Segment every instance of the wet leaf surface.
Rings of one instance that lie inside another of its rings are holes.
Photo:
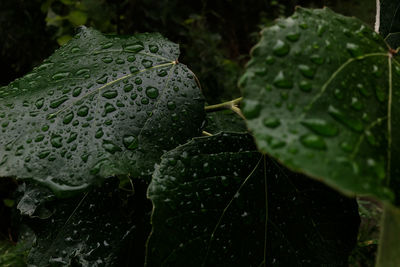
[[[356,243],[359,221],[356,202],[341,195],[321,184],[289,171],[270,158],[261,155],[256,149],[251,136],[244,134],[223,133],[210,137],[198,138],[165,154],[160,165],[156,169],[147,193],[154,205],[152,220],[153,229],[147,244],[147,266],[187,266],[188,262],[193,266],[261,266],[265,262],[267,266],[346,266],[349,254]]]
[[[114,36],[105,36],[92,29],[82,28],[75,38],[62,47],[29,74],[0,89],[0,121],[2,136],[0,140],[0,177],[16,177],[22,179],[31,178],[53,190],[59,196],[67,196],[69,192],[81,191],[105,177],[121,174],[135,177],[149,176],[162,153],[199,134],[204,115],[204,102],[193,73],[185,66],[177,62],[179,54],[178,46],[157,34],[138,34],[132,37]]]
[[[285,165],[296,171],[300,171],[325,183],[349,195],[359,194],[372,195],[382,200],[399,202],[399,180],[400,166],[399,159],[400,113],[399,106],[400,64],[388,51],[388,47],[379,35],[355,18],[348,18],[334,13],[328,9],[312,10],[298,8],[293,16],[286,19],[277,20],[276,25],[264,29],[261,33],[261,39],[252,51],[252,57],[240,82],[244,94],[243,109],[249,129],[253,133],[259,150],[276,158]]]
[[[151,205],[145,197],[146,184],[139,185],[140,180],[136,181],[134,192],[123,192],[118,187],[118,178],[107,179],[101,187],[93,189],[86,193],[67,200],[56,200],[47,203],[47,207],[54,211],[49,219],[25,218],[25,222],[33,229],[36,235],[36,241],[28,256],[28,264],[38,266],[142,266],[144,259],[144,246],[149,230],[149,213],[151,209]]]

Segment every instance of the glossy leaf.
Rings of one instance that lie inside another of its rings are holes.
[[[265,266],[310,266],[345,266],[350,252],[356,242],[359,220],[356,201],[348,199],[321,184],[289,171],[256,150],[251,136],[244,134],[223,133],[210,137],[198,138],[163,155],[160,166],[156,169],[147,193],[153,204],[152,224],[153,229],[147,244],[147,266],[187,266],[188,262],[193,266]]]
[[[88,192],[70,199],[56,200],[46,204],[55,211],[50,218],[44,220],[36,219],[27,220],[28,225],[35,231],[36,241],[28,256],[28,264],[35,266],[130,266],[143,264],[144,256],[144,244],[149,232],[148,224],[149,216],[147,209],[150,203],[146,203],[144,192],[135,188],[135,193],[125,193],[118,190],[118,179],[107,179],[103,185]]]
[[[206,120],[207,124],[204,130],[210,133],[215,134],[219,133],[223,131],[228,132],[235,132],[242,133],[247,132],[245,121],[235,113],[230,110],[224,110],[222,111],[214,112],[207,114]]]
[[[138,34],[132,37],[116,36],[105,36],[94,30],[82,28],[75,38],[59,49],[41,65],[25,76],[0,89],[0,122],[2,134],[0,141],[0,177],[11,176],[23,179],[31,178],[53,190],[58,196],[63,196],[68,191],[79,191],[96,182],[101,178],[116,174],[131,175],[135,177],[149,175],[162,153],[199,134],[204,115],[202,95],[192,72],[185,66],[177,62],[179,54],[178,46],[157,34]]]
[[[349,195],[358,194],[372,195],[386,201],[395,201],[399,204],[399,181],[400,165],[399,159],[400,147],[400,104],[399,92],[400,78],[400,64],[388,51],[386,44],[381,37],[355,18],[349,18],[336,14],[328,9],[312,10],[298,8],[292,17],[278,21],[276,25],[264,29],[261,34],[261,39],[252,51],[252,57],[240,82],[244,95],[243,112],[247,120],[248,127],[254,135],[259,150],[274,157],[293,170],[302,172],[323,182]]]

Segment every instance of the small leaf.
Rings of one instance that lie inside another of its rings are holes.
[[[359,194],[372,195],[386,201],[400,202],[399,178],[400,168],[398,153],[400,130],[400,121],[396,118],[400,115],[399,104],[400,64],[389,52],[387,46],[381,37],[358,20],[338,15],[326,8],[313,10],[298,8],[295,14],[290,18],[278,20],[275,26],[265,28],[262,32],[260,42],[252,49],[252,57],[240,84],[243,90],[243,113],[247,120],[247,126],[254,135],[259,150],[274,157],[293,170],[302,172],[349,195]],[[283,40],[295,31],[300,37],[290,43],[290,52],[283,56],[275,56],[275,40]],[[293,81],[293,88],[286,88],[273,83],[275,79],[283,74]],[[258,75],[257,70],[268,67],[268,72]],[[319,26],[326,29],[322,34],[317,33]],[[270,57],[275,58],[272,65],[265,60]],[[272,119],[280,123],[275,124],[267,123]],[[303,85],[307,83],[307,91]]]
[[[244,134],[223,133],[210,137],[198,138],[163,155],[160,166],[156,168],[153,178],[148,190],[148,195],[153,203],[152,225],[153,229],[147,244],[147,266],[187,266],[188,261],[194,266],[345,266],[350,252],[356,243],[359,220],[356,201],[348,199],[323,185],[287,170],[274,161],[257,152],[251,136]]]
[[[185,66],[176,62],[179,54],[178,46],[157,34],[140,34],[130,37],[105,36],[92,29],[82,28],[79,34],[57,51],[41,65],[25,76],[0,89],[0,118],[2,134],[0,141],[0,177],[16,177],[20,179],[31,178],[53,190],[59,196],[67,196],[69,192],[78,192],[108,176],[121,174],[148,178],[163,152],[175,147],[189,138],[199,135],[204,116],[204,103],[202,95],[192,72]],[[169,102],[174,102],[175,108],[171,110]]]

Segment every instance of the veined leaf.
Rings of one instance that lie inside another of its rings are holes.
[[[36,244],[32,248],[28,256],[28,263],[35,266],[130,266],[143,265],[144,257],[144,244],[150,230],[148,225],[149,215],[147,208],[151,208],[145,197],[145,186],[142,191],[135,188],[135,193],[122,192],[118,187],[118,178],[106,179],[101,187],[92,189],[84,194],[69,199],[57,200],[46,204],[55,212],[50,218],[43,220],[33,219],[25,220],[36,233]]]
[[[154,165],[163,152],[199,134],[204,115],[203,106],[203,99],[193,73],[185,66],[177,62],[179,52],[178,45],[172,43],[157,34],[139,34],[131,37],[117,36],[105,36],[94,30],[83,28],[77,36],[57,51],[41,65],[25,76],[0,89],[0,122],[2,134],[0,141],[0,177],[11,176],[22,179],[31,178],[48,187],[60,196],[69,191],[79,191],[96,182],[102,177],[118,174],[137,176],[145,176],[151,173]]]
[[[380,36],[355,18],[349,18],[336,14],[328,9],[312,10],[298,8],[292,17],[278,21],[276,25],[262,30],[260,42],[252,49],[252,57],[240,82],[244,95],[243,112],[247,119],[248,128],[254,135],[259,150],[274,157],[293,170],[302,172],[321,181],[349,195],[358,194],[372,195],[383,200],[399,203],[400,185],[400,164],[398,156],[400,152],[400,100],[399,96],[400,76],[400,65]]]
[[[147,244],[147,266],[187,266],[188,262],[194,266],[345,266],[350,252],[356,242],[359,220],[356,201],[346,198],[321,184],[289,171],[256,150],[251,136],[245,134],[223,133],[210,137],[198,138],[163,155],[161,163],[156,169],[147,194],[153,203],[152,225],[153,229]]]

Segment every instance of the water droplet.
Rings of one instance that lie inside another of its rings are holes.
[[[326,149],[326,145],[324,139],[319,136],[312,134],[308,134],[303,136],[300,138],[301,143],[306,147],[319,150],[324,150]]]
[[[78,135],[76,134],[78,133],[72,132],[71,132],[67,140],[67,143],[70,143],[76,140]]]
[[[107,83],[108,77],[108,75],[106,74],[102,74],[104,75],[95,81],[99,84],[103,84]]]
[[[133,62],[137,59],[136,58],[134,55],[129,55],[127,58],[127,61],[129,62]]]
[[[318,65],[322,65],[324,62],[325,61],[324,58],[319,55],[315,54],[314,54],[310,56],[310,60],[314,63]]]
[[[129,92],[133,89],[133,85],[131,84],[126,84],[123,89],[124,89],[125,92]]]
[[[112,62],[113,61],[112,57],[104,57],[103,56],[102,61],[107,64]]]
[[[324,120],[320,119],[308,119],[301,122],[301,123],[315,133],[320,135],[327,136],[336,136],[338,133],[338,128],[334,125]]]
[[[47,157],[50,153],[50,151],[48,150],[42,150],[44,151],[40,151],[38,154],[39,159],[43,159]]]
[[[358,57],[362,55],[362,52],[360,48],[357,44],[351,43],[347,43],[346,46],[346,48],[353,58],[354,57]]]
[[[147,87],[146,90],[146,94],[149,98],[154,99],[158,97],[159,93],[157,88],[153,87]]]
[[[103,49],[107,49],[113,46],[113,43],[112,42],[109,42],[102,44],[101,48]]]
[[[344,96],[342,91],[339,89],[335,89],[334,94],[335,96],[338,100],[342,100]]]
[[[346,152],[349,153],[353,151],[353,146],[347,142],[342,142],[340,145],[341,149]]]
[[[176,107],[176,105],[174,101],[168,101],[167,106],[168,109],[170,110],[174,110]]]
[[[296,32],[291,32],[293,33],[288,33],[286,36],[286,38],[290,41],[294,42],[298,41],[300,37],[300,33]]]
[[[122,149],[118,146],[116,145],[112,142],[108,140],[103,140],[103,142],[102,147],[108,152],[112,154],[114,154],[114,153],[122,151]]]
[[[263,125],[269,128],[274,128],[278,127],[281,123],[279,119],[275,118],[265,118],[263,121]]]
[[[149,99],[147,98],[141,98],[141,104],[145,105],[149,104]]]
[[[303,80],[304,81],[300,81],[299,86],[300,89],[304,92],[310,92],[312,89],[312,84],[310,82]]]
[[[367,140],[370,145],[374,146],[378,145],[378,142],[376,138],[372,133],[371,131],[367,130],[366,129],[365,133]]]
[[[116,109],[112,104],[108,103],[106,103],[105,106],[105,113],[107,114],[112,112],[116,110]]]
[[[159,49],[157,45],[153,44],[150,44],[149,47],[150,52],[155,53],[157,53]]]
[[[354,97],[352,97],[351,107],[356,110],[361,110],[363,106],[361,102],[360,102],[358,98]]]
[[[129,69],[131,73],[138,73],[139,71],[139,69],[135,66],[131,66]]]
[[[118,63],[120,65],[125,63],[125,61],[123,59],[119,58],[115,61],[117,65]]]
[[[82,106],[78,109],[77,114],[77,115],[81,117],[85,117],[88,113],[89,112],[89,108],[88,107],[84,105],[85,106]]]
[[[153,64],[153,62],[151,60],[143,59],[141,63],[142,63],[142,65],[146,68],[151,68]]]
[[[142,84],[142,79],[140,77],[136,77],[138,78],[135,78],[134,82],[137,86],[138,85]]]
[[[277,87],[287,89],[291,89],[293,87],[293,83],[290,79],[286,78],[283,72],[284,71],[280,71],[276,77],[275,78],[273,82],[273,84]]]
[[[267,141],[269,145],[272,149],[278,149],[284,147],[286,144],[286,142],[278,139],[277,138],[269,137]]]
[[[362,131],[364,127],[363,124],[360,120],[353,118],[350,117],[346,114],[334,107],[335,106],[330,105],[328,108],[328,113],[333,117],[346,126],[352,130],[357,131],[355,132],[360,132]]]
[[[160,77],[164,77],[168,74],[166,70],[165,69],[161,69],[157,71],[157,75]]]
[[[137,138],[131,135],[125,135],[123,138],[123,143],[126,148],[130,150],[133,150],[137,148],[138,146],[138,142]]]
[[[277,40],[273,48],[273,53],[278,56],[283,57],[281,56],[285,56],[289,53],[290,49],[290,46],[288,44],[281,40]]]
[[[41,109],[43,107],[44,103],[44,98],[42,98],[38,99],[35,103],[35,106],[39,109]]]
[[[40,142],[44,140],[45,136],[41,134],[40,134],[36,136],[34,140],[36,142]]]
[[[298,68],[304,77],[305,76],[306,78],[310,78],[312,79],[314,77],[315,73],[315,69],[314,69],[307,65],[302,64],[298,66]]]
[[[143,43],[141,42],[135,42],[137,43],[130,44],[125,47],[124,50],[127,51],[136,53],[144,49]]]
[[[74,117],[74,113],[72,111],[67,114],[65,116],[63,120],[63,122],[64,124],[68,124],[72,121]]]
[[[81,69],[76,72],[77,77],[78,76],[87,75],[85,76],[89,75],[90,70],[86,68],[83,68]]]
[[[261,110],[261,106],[259,103],[259,101],[246,99],[248,100],[243,101],[243,110],[244,116],[248,119],[252,119],[258,116]]]
[[[358,82],[357,87],[361,93],[363,95],[367,97],[371,96],[372,93],[363,85],[364,84],[359,83]]]
[[[50,107],[54,109],[58,107],[66,101],[68,100],[68,96],[65,95],[61,97],[50,102]]]
[[[73,97],[78,97],[80,94],[82,90],[82,87],[76,87],[75,89],[74,87],[73,94],[72,92]]]
[[[103,130],[101,129],[103,128],[99,128],[96,132],[95,134],[95,138],[97,139],[101,138],[104,134]]]
[[[62,147],[62,137],[59,135],[52,135],[51,139],[50,140],[51,143],[53,147],[58,148]]]
[[[60,80],[68,77],[71,74],[68,72],[61,72],[54,74],[52,77],[53,80]]]
[[[113,90],[109,90],[105,91],[102,95],[104,97],[108,99],[112,99],[116,97],[118,95],[117,91]]]
[[[266,63],[270,65],[271,65],[275,62],[275,58],[272,56],[268,56],[266,59]]]

